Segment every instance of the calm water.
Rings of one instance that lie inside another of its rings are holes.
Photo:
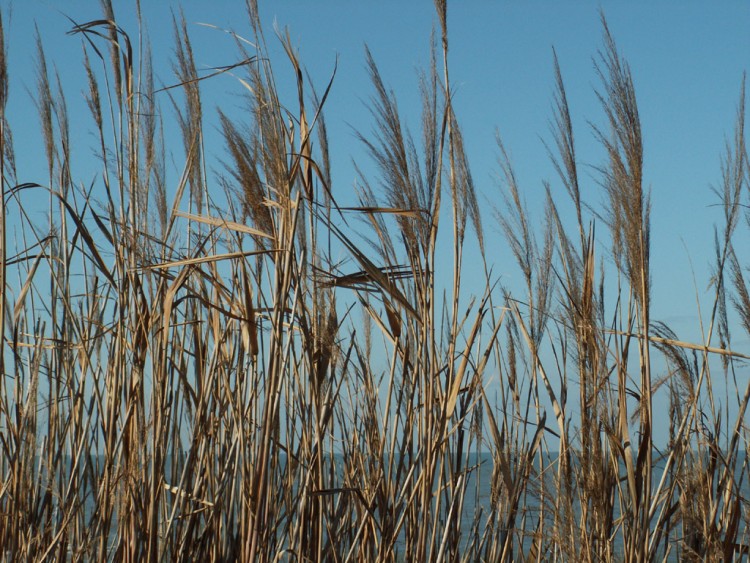
[[[460,543],[462,553],[470,541],[475,520],[478,514],[479,527],[473,531],[481,537],[484,532],[487,518],[491,511],[491,488],[494,463],[491,455],[487,453],[478,453],[469,455],[468,461],[464,458],[464,465],[473,469],[467,473],[465,485],[466,490],[462,510],[462,535]],[[525,492],[520,504],[525,507],[527,518],[526,530],[533,530],[538,522],[540,501],[539,497]],[[746,501],[750,498],[750,484],[747,479],[743,479],[741,473],[742,463],[737,463],[739,468],[735,477],[736,481],[741,483],[740,495]],[[748,544],[750,540],[747,536],[748,518],[748,507],[746,502],[740,527],[740,542]],[[87,520],[93,514],[95,506],[94,494],[89,494],[86,503]],[[549,495],[554,493],[553,481],[554,476],[550,471],[545,478],[549,504],[550,500]],[[664,463],[654,467],[653,483],[655,488],[663,474]],[[172,459],[167,459],[166,469],[167,481],[172,485],[177,485],[179,480],[172,482]],[[343,467],[343,459],[336,455],[333,461],[335,468]],[[403,553],[404,539],[403,532],[396,546]],[[530,547],[532,538],[527,538],[524,543],[524,552]],[[540,480],[538,476],[531,479],[538,489]],[[443,501],[443,519],[449,508]],[[670,560],[678,561],[677,554],[673,551]],[[679,526],[673,531],[673,535],[682,532]],[[171,505],[172,496],[167,494],[168,505]],[[516,525],[520,524],[521,514],[516,517]],[[551,458],[545,460],[545,465],[549,466]],[[615,541],[622,542],[619,533]],[[621,468],[620,475],[624,475],[624,468]],[[616,542],[614,547],[619,550]]]

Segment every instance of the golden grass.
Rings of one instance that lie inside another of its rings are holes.
[[[197,71],[185,19],[174,19],[175,84],[156,92],[149,50],[134,46],[106,0],[102,18],[72,28],[84,46],[88,106],[96,132],[102,179],[87,187],[74,178],[65,95],[51,75],[39,36],[37,106],[42,126],[48,185],[18,179],[7,115],[8,71],[0,16],[0,168],[2,172],[0,310],[2,392],[0,406],[0,555],[9,560],[383,561],[645,560],[740,558],[748,549],[747,459],[749,386],[735,372],[748,355],[732,348],[727,309],[733,305],[750,333],[750,297],[735,244],[750,179],[744,129],[744,89],[734,138],[723,168],[725,223],[716,240],[715,298],[704,343],[685,343],[651,316],[648,193],[643,189],[640,120],[630,71],[604,22],[604,47],[597,62],[606,127],[594,131],[608,154],[600,179],[608,200],[598,225],[582,200],[573,130],[562,74],[555,58],[556,90],[550,154],[577,218],[573,234],[565,230],[553,189],[548,185],[544,226],[536,230],[503,143],[497,139],[505,189],[496,215],[522,275],[525,294],[513,295],[495,282],[458,117],[450,103],[446,1],[436,0],[440,38],[422,82],[421,145],[407,133],[394,97],[368,51],[374,131],[360,135],[376,171],[362,177],[359,206],[338,207],[331,179],[324,111],[329,85],[321,97],[311,89],[288,34],[280,36],[297,84],[297,98],[282,104],[254,3],[247,5],[257,53],[238,37],[242,62],[202,78]],[[227,160],[215,175],[207,173],[201,81],[232,68],[246,92],[244,117],[220,115]],[[159,100],[167,99],[177,116],[185,159],[178,185],[167,186],[163,114]],[[476,237],[486,282],[480,296],[469,296],[463,285],[466,234]],[[661,453],[654,443],[654,404],[669,405],[669,448]],[[36,225],[23,209],[29,193],[49,198],[48,223]],[[611,244],[617,274],[606,282],[597,269],[596,244]],[[736,391],[722,403],[713,383],[722,373]],[[450,255],[452,281],[445,289],[435,273]],[[486,450],[491,471],[479,471],[473,451]],[[360,242],[351,217],[361,218],[370,239]],[[654,378],[655,357],[669,367],[665,378]],[[490,399],[487,385],[499,377],[499,398]],[[335,264],[331,255],[344,252],[349,263]],[[449,217],[449,238],[437,237]],[[226,190],[222,209],[215,186]]]

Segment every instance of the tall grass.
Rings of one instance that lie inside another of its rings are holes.
[[[92,184],[80,183],[72,166],[71,124],[61,80],[48,67],[43,38],[37,37],[37,100],[47,171],[18,177],[6,107],[9,73],[0,17],[0,169],[2,173],[0,300],[2,391],[0,395],[0,554],[11,560],[193,560],[438,561],[736,559],[748,552],[748,430],[745,422],[750,386],[737,371],[749,357],[732,350],[731,308],[750,334],[750,293],[736,242],[743,228],[750,177],[745,139],[744,88],[722,173],[725,222],[716,232],[715,296],[699,343],[684,342],[651,314],[650,198],[643,179],[644,150],[633,78],[606,25],[597,67],[604,124],[593,132],[607,154],[599,178],[607,203],[593,213],[584,201],[571,113],[558,60],[549,153],[560,178],[547,185],[544,221],[532,218],[504,143],[497,138],[503,184],[496,215],[524,282],[515,292],[497,285],[461,130],[451,97],[446,1],[436,0],[438,29],[430,64],[421,77],[421,137],[412,137],[384,77],[368,51],[373,129],[358,135],[372,162],[360,169],[358,206],[340,207],[332,180],[324,110],[330,84],[320,93],[312,87],[288,34],[279,34],[297,91],[286,100],[281,92],[254,2],[247,3],[252,43],[237,36],[244,114],[218,114],[226,151],[223,163],[208,163],[204,148],[205,106],[188,28],[181,17],[174,18],[174,79],[157,91],[148,42],[119,27],[111,1],[105,0],[103,16],[70,30],[82,43],[88,102],[101,172]],[[464,286],[466,240],[479,248],[484,287],[474,296]],[[662,451],[654,441],[655,405],[668,405],[669,446]],[[167,147],[178,147],[184,158],[179,180],[170,186]],[[26,205],[48,198],[46,224],[35,223]],[[167,138],[163,121],[176,114],[181,138]],[[735,393],[722,398],[713,385],[721,376]],[[607,267],[599,253],[609,244],[613,261]],[[500,382],[497,400],[488,393],[492,380]]]

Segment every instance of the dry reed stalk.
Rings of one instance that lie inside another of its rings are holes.
[[[606,25],[598,67],[606,129],[593,130],[606,152],[601,184],[609,200],[600,214],[586,206],[568,98],[555,54],[551,156],[567,201],[558,200],[554,182],[546,182],[543,227],[537,230],[505,147],[497,140],[505,190],[498,218],[522,276],[518,295],[494,282],[466,146],[451,98],[447,2],[436,0],[438,39],[433,38],[430,66],[419,79],[422,108],[418,145],[370,51],[365,52],[373,89],[371,134],[358,134],[375,168],[358,167],[359,205],[340,207],[334,197],[324,110],[334,76],[318,96],[287,31],[278,34],[294,79],[291,99],[277,81],[255,2],[247,3],[253,42],[236,35],[240,62],[199,74],[185,17],[174,18],[175,81],[157,91],[148,40],[119,28],[111,1],[103,2],[103,18],[73,27],[84,48],[87,95],[101,166],[101,182],[79,186],[63,83],[51,73],[39,34],[37,104],[47,165],[45,185],[18,182],[6,106],[8,92],[6,47],[0,13],[0,170],[4,196],[0,216],[0,330],[3,340],[0,410],[0,554],[32,560],[334,560],[504,560],[580,559],[584,561],[739,558],[750,545],[746,501],[749,385],[740,390],[738,366],[749,356],[732,347],[728,308],[733,305],[750,333],[750,295],[735,241],[750,178],[745,141],[743,88],[735,135],[723,167],[724,224],[716,245],[715,293],[704,343],[690,344],[650,317],[649,200],[642,175],[643,150],[633,78]],[[202,97],[201,81],[234,69],[246,96],[243,115],[216,114],[228,150],[213,179],[202,136],[212,114]],[[474,297],[464,288],[464,245],[477,244],[485,270],[486,286]],[[654,404],[668,401],[671,448],[660,457],[654,443]],[[24,198],[47,193],[48,224],[38,227],[24,209]],[[617,273],[606,281],[595,250],[603,241],[612,245]],[[166,139],[161,106],[166,99],[177,114],[180,138]],[[173,179],[166,165],[167,148],[176,142],[185,154],[181,172]],[[721,356],[727,392],[722,398],[712,354]],[[451,246],[450,283],[437,279]],[[364,236],[348,224],[352,215],[363,220]],[[497,376],[499,398],[492,400],[488,389]],[[570,232],[563,205],[575,210]],[[209,191],[215,180],[227,197]],[[20,238],[9,242],[11,221]],[[487,448],[485,461],[470,452]],[[602,217],[610,233],[594,227]],[[488,484],[490,504],[481,505]]]

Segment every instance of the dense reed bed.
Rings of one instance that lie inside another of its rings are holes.
[[[47,170],[30,180],[16,174],[7,98],[6,45],[0,29],[0,165],[2,171],[0,331],[2,335],[0,413],[0,553],[6,560],[225,561],[436,561],[737,559],[750,546],[746,414],[750,391],[744,355],[732,350],[731,316],[738,313],[742,330],[750,333],[750,295],[736,241],[745,240],[749,178],[743,92],[721,175],[725,223],[717,228],[713,303],[703,325],[704,341],[687,343],[651,315],[650,197],[644,185],[641,128],[631,74],[606,26],[597,65],[605,120],[593,133],[607,153],[599,175],[606,208],[593,210],[583,201],[572,121],[558,64],[549,149],[559,175],[548,186],[544,221],[532,221],[502,140],[497,148],[503,179],[496,216],[526,289],[510,291],[497,282],[459,124],[450,100],[446,2],[437,0],[437,30],[432,65],[422,75],[421,137],[412,139],[373,58],[369,57],[373,130],[359,135],[372,160],[361,168],[359,206],[340,207],[331,179],[325,121],[327,90],[314,92],[288,34],[279,36],[296,80],[298,95],[282,100],[254,4],[248,6],[251,45],[239,39],[238,88],[245,89],[244,114],[219,117],[227,154],[223,163],[206,162],[203,135],[205,106],[187,25],[176,19],[172,87],[157,93],[149,54],[134,31],[119,28],[110,0],[103,1],[104,15],[70,30],[84,46],[90,126],[98,135],[99,174],[93,183],[82,183],[71,166],[73,150],[65,95],[39,39],[36,102],[43,131]],[[479,247],[484,288],[472,296],[465,284],[464,245]],[[655,405],[668,405],[669,447],[653,443]],[[184,151],[180,182],[168,184],[166,153]],[[46,224],[26,211],[31,201],[48,200]],[[182,138],[166,138],[162,121],[176,116]],[[486,391],[491,380],[501,383],[497,398]],[[735,393],[715,393],[717,380]]]

